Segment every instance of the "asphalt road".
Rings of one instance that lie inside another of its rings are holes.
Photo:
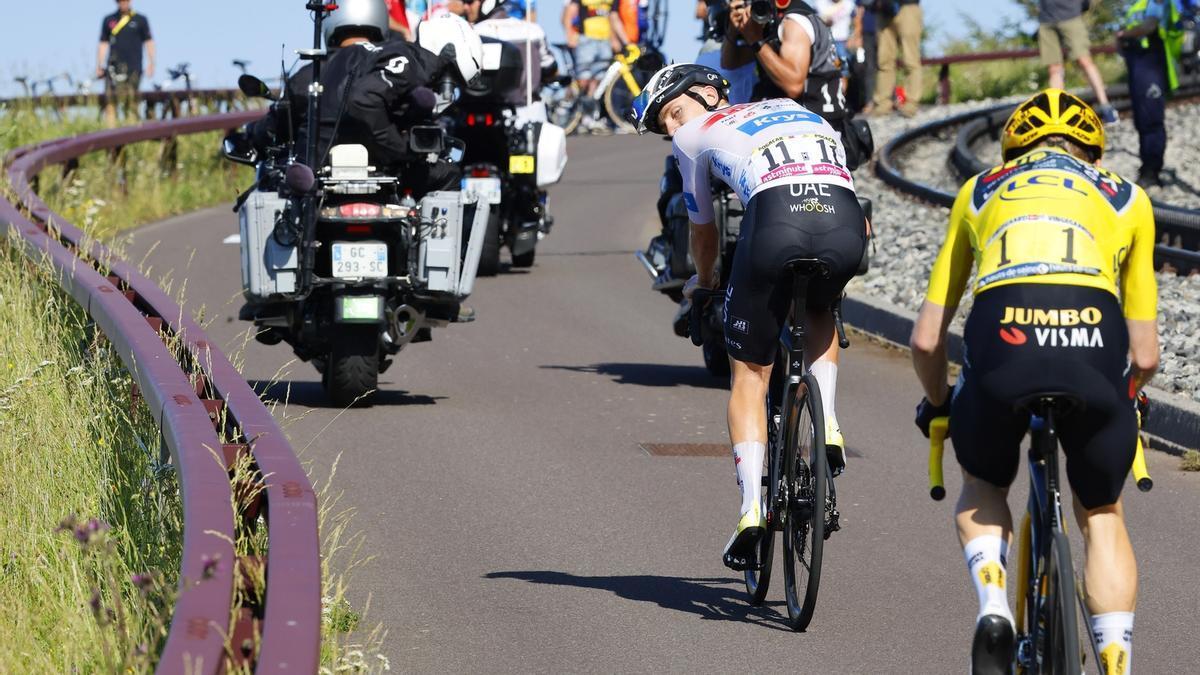
[[[290,405],[277,407],[294,445],[322,483],[335,457],[341,457],[336,486],[366,537],[363,553],[375,558],[352,578],[352,600],[387,628],[387,652],[394,670],[421,672],[656,672],[946,673],[964,671],[977,604],[951,526],[951,503],[930,502],[924,477],[926,444],[910,421],[919,390],[905,355],[858,339],[844,356],[837,409],[852,455],[848,473],[837,481],[844,527],[826,546],[824,577],[815,620],[805,635],[785,630],[780,573],[764,608],[747,607],[741,580],[719,562],[740,501],[729,457],[651,457],[642,443],[726,443],[723,384],[705,374],[698,350],[670,333],[671,303],[649,289],[648,279],[632,255],[657,227],[653,207],[666,144],[651,138],[572,139],[569,172],[551,196],[558,224],[540,250],[536,268],[481,280],[471,301],[479,320],[436,331],[433,343],[410,346],[383,377],[376,407],[342,412],[324,407],[317,372],[294,361],[287,346],[266,347],[245,339],[247,326],[235,320],[240,301],[237,247],[220,243],[237,228],[229,208],[206,211],[145,228],[135,234],[129,253],[183,288],[188,307],[211,320],[211,333],[229,352],[244,356],[244,374],[278,401],[290,392]],[[1176,459],[1152,452],[1153,493],[1126,492],[1133,539],[1141,558],[1141,599],[1137,616],[1135,662],[1141,673],[1195,672],[1200,668],[1197,509],[1200,504],[1200,475],[1179,473]],[[1024,489],[1013,490],[1012,504],[1023,505]]]

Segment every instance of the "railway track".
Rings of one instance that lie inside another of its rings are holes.
[[[262,114],[252,111],[154,123],[55,140],[15,150],[6,158],[8,179],[15,195],[11,202],[0,197],[0,226],[30,259],[50,265],[60,285],[82,306],[115,349],[136,384],[136,392],[152,412],[179,477],[184,521],[179,591],[157,673],[222,673],[228,665],[261,673],[316,673],[320,662],[321,580],[316,496],[306,474],[281,429],[257,395],[196,322],[163,290],[52,210],[36,193],[36,175],[47,167],[72,162],[84,154],[136,143],[233,128]],[[235,545],[239,534],[266,526],[268,543],[265,555],[239,555]],[[237,465],[240,481],[251,475],[250,485],[232,480]]]
[[[895,137],[880,150],[875,169],[876,175],[887,184],[902,193],[947,208],[952,206],[956,196],[954,192],[906,177],[901,166],[900,156],[911,151],[919,144],[954,130],[956,135],[946,157],[948,166],[954,170],[957,185],[993,166],[980,160],[972,149],[977,141],[987,135],[997,133],[1016,106],[1012,103],[1005,103],[967,112],[915,127]],[[1154,211],[1159,243],[1156,247],[1156,265],[1186,275],[1200,271],[1200,211],[1154,201]],[[1193,81],[1184,85],[1174,98],[1175,103],[1200,97],[1200,82]],[[1118,86],[1109,93],[1116,108],[1127,109],[1129,105],[1127,89]]]

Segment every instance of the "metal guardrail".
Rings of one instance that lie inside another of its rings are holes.
[[[9,157],[8,177],[17,197],[15,206],[0,198],[0,221],[31,258],[46,257],[61,284],[87,312],[112,343],[154,415],[179,474],[184,512],[184,540],[179,592],[158,673],[223,673],[227,662],[253,666],[257,673],[315,673],[319,665],[321,586],[316,498],[310,482],[272,415],[242,377],[186,312],[156,285],[46,206],[31,186],[40,170],[93,152],[135,143],[236,127],[262,114],[254,111],[155,123],[52,141],[14,151]],[[233,620],[235,583],[250,591],[245,575],[235,580],[235,519],[230,472],[234,463],[249,452],[264,491],[249,503],[239,503],[239,512],[251,528],[261,515],[267,524],[269,541],[266,560],[236,559],[243,570],[260,568],[267,583],[263,597],[252,597]]]
[[[921,62],[923,66],[939,66],[938,87],[938,99],[940,104],[946,104],[950,102],[952,97],[952,87],[950,75],[950,66],[958,64],[1037,58],[1041,53],[1037,50],[1029,49],[992,52],[982,52],[924,58]],[[1100,47],[1093,47],[1090,51],[1094,54],[1113,54],[1118,51],[1113,44]]]

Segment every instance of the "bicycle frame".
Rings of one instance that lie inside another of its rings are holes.
[[[641,89],[633,75],[631,67],[641,56],[641,50],[635,45],[629,45],[627,54],[619,54],[614,57],[613,63],[609,66],[600,82],[591,96],[598,101],[602,100],[605,91],[619,78],[623,79],[631,94],[635,97],[641,94]]]
[[[806,370],[804,348],[806,333],[804,322],[805,302],[808,294],[809,275],[796,273],[793,280],[793,296],[788,325],[780,337],[780,353],[784,355],[784,372],[772,375],[773,383],[778,376],[782,389],[778,392],[779,412],[775,426],[775,436],[772,446],[772,462],[773,472],[779,472],[783,465],[783,456],[787,426],[783,417],[790,410]],[[777,513],[786,506],[785,502],[789,497],[782,485],[782,473],[770,477],[766,519],[770,530],[783,529]],[[773,415],[772,406],[768,406],[768,412]],[[774,399],[775,392],[771,391],[769,397]]]

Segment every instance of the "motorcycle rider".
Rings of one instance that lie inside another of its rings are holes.
[[[285,93],[288,106],[275,105],[265,118],[251,126],[251,134],[262,147],[283,140],[294,140],[299,159],[314,169],[320,169],[333,143],[357,143],[366,146],[374,164],[385,167],[408,164],[405,175],[417,198],[432,190],[457,188],[460,180],[459,167],[441,158],[433,164],[415,159],[409,151],[405,130],[418,122],[429,120],[438,100],[432,89],[448,77],[465,84],[478,74],[482,58],[479,37],[460,19],[450,17],[423,22],[418,32],[418,44],[389,39],[389,17],[385,0],[343,0],[323,23],[325,44],[332,53],[322,70],[321,116],[317,157],[307,158],[308,90],[312,80],[312,65],[308,64],[288,80]]]

